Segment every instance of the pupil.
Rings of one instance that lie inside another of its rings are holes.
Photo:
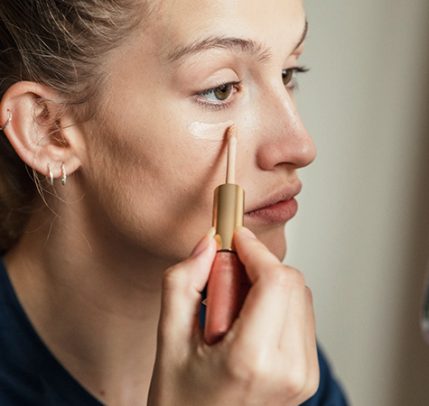
[[[216,89],[215,94],[216,98],[220,100],[224,100],[227,99],[230,93],[230,86],[228,85],[223,85]]]
[[[283,80],[284,84],[288,84],[290,81],[292,76],[291,74],[291,70],[288,69],[283,72]]]

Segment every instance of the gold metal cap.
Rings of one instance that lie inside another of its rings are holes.
[[[213,217],[213,225],[216,230],[216,238],[218,242],[218,250],[233,250],[233,245],[232,243],[234,231],[243,225],[244,205],[244,191],[239,185],[227,183],[221,185],[216,188],[214,194]]]

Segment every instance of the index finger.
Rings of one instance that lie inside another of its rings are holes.
[[[249,229],[243,227],[234,233],[234,242],[237,253],[241,261],[245,267],[250,280],[252,284],[256,283],[259,278],[264,276],[263,270],[278,266],[282,266],[282,264],[276,256],[268,250],[268,248],[260,241],[256,237]]]
[[[302,275],[297,271],[284,265],[247,229],[242,229],[235,236],[236,249],[241,261],[245,267],[252,284],[241,311],[238,322],[233,328],[233,333],[244,345],[256,348],[262,344],[273,346],[279,348],[284,325],[290,305],[291,292],[297,288],[300,289],[305,287]]]

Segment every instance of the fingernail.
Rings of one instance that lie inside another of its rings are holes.
[[[192,257],[196,257],[208,248],[211,239],[214,237],[215,233],[215,228],[213,227],[209,229],[209,230],[206,234],[198,243],[193,250],[191,254]]]
[[[243,236],[249,238],[255,239],[257,238],[255,234],[252,231],[245,227],[241,227],[238,229],[238,233]]]

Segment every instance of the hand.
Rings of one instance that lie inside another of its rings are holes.
[[[148,406],[173,406],[294,405],[299,405],[315,393],[319,380],[314,318],[311,291],[306,287],[302,273],[284,265],[248,230],[244,228],[235,234],[235,243],[238,255],[245,267],[252,285],[239,316],[222,341],[212,346],[205,345],[198,323],[198,314],[201,298],[201,292],[205,286],[216,251],[216,244],[212,237],[206,236],[198,244],[191,257],[167,270],[164,276],[162,306],[158,332],[157,356],[148,399]]]

